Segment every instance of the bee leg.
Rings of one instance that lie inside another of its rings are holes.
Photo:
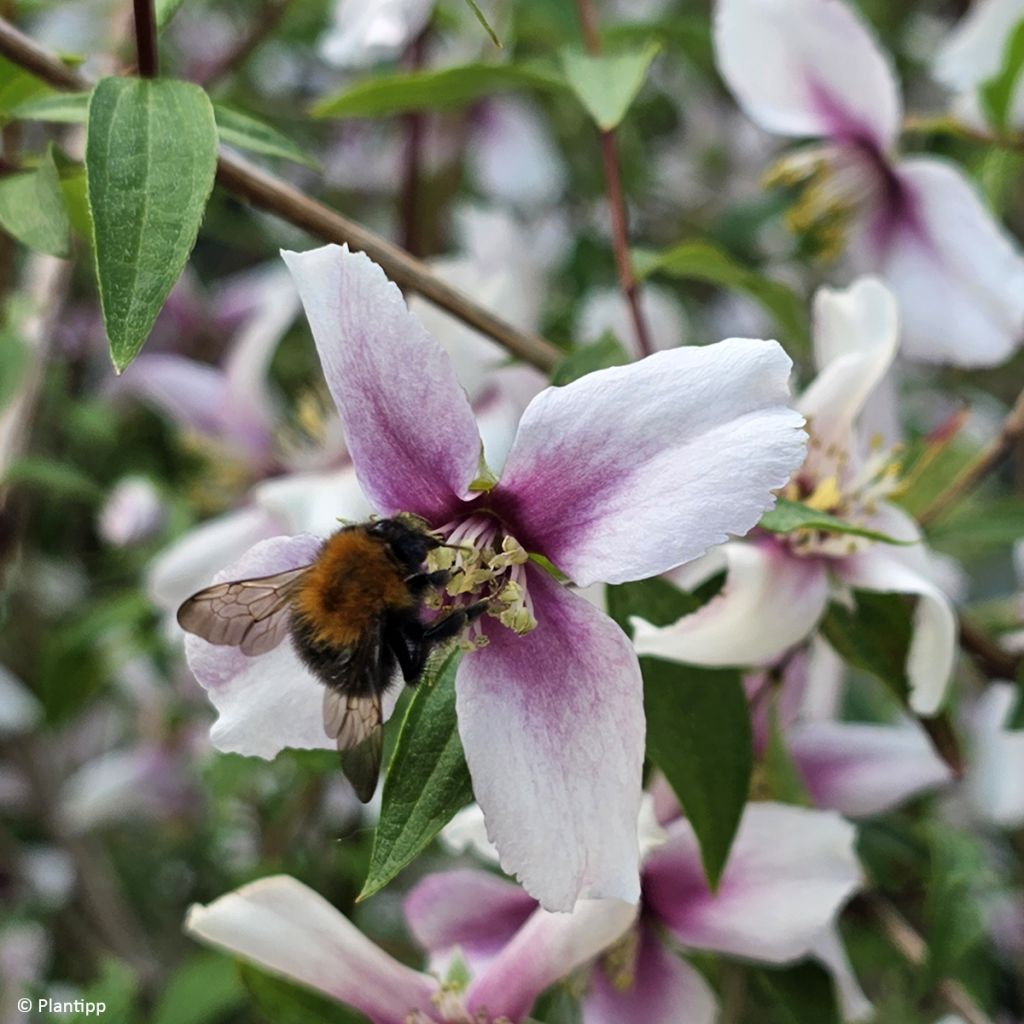
[[[445,585],[451,579],[451,573],[447,570],[439,570],[431,573],[419,573],[405,578],[404,582],[413,596],[419,596],[429,589]]]
[[[478,602],[465,608],[455,610],[426,627],[423,634],[424,639],[430,642],[437,642],[456,636],[463,628],[481,615],[487,607],[487,602]]]
[[[393,652],[401,670],[404,681],[412,686],[423,672],[430,646],[423,639],[424,627],[417,619],[410,617],[393,619],[386,627],[385,644]]]

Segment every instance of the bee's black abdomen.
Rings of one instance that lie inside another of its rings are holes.
[[[364,633],[356,645],[343,647],[317,642],[315,629],[309,621],[299,615],[293,615],[290,630],[294,649],[302,661],[321,682],[348,695],[359,697],[381,696],[393,681],[398,666],[394,652],[384,639],[384,630],[379,626],[372,627]]]

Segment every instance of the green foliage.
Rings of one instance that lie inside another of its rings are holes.
[[[14,118],[56,123],[85,123],[87,116],[91,92],[80,92],[76,93],[58,93],[28,100],[14,108],[11,113]]]
[[[215,1024],[245,1000],[245,990],[233,962],[223,956],[204,952],[192,956],[173,974],[164,988],[153,1015],[152,1024]]]
[[[224,143],[265,155],[279,157],[316,169],[320,166],[318,161],[311,157],[283,133],[260,119],[221,104],[214,104],[214,111],[219,138]]]
[[[52,145],[34,170],[0,178],[0,227],[31,249],[51,255],[64,257],[68,255],[70,225],[65,206]]]
[[[880,679],[904,703],[910,689],[905,667],[913,629],[913,604],[904,595],[855,590],[853,610],[836,603],[831,604],[821,624],[821,631],[840,656],[851,665],[869,673]]]
[[[645,278],[654,273],[664,273],[680,279],[700,281],[745,293],[762,305],[774,318],[780,330],[782,341],[803,351],[810,351],[805,303],[788,287],[746,267],[709,242],[698,240],[683,242],[660,252],[638,249],[633,251],[633,266],[639,278]]]
[[[157,27],[160,31],[168,24],[182,5],[183,0],[155,0],[155,14]]]
[[[1015,91],[1024,67],[1024,19],[1022,19],[1007,37],[1000,69],[996,75],[982,84],[979,91],[982,106],[991,124],[999,131],[1005,131],[1010,127],[1008,123]]]
[[[190,255],[212,189],[217,156],[217,138],[212,105],[204,92],[193,84],[169,80],[135,80],[108,77],[97,85],[90,101],[86,155],[88,193],[95,233],[95,258],[103,314],[115,369],[122,371],[140,351],[160,309]]]
[[[643,673],[648,757],[663,773],[682,804],[699,840],[705,873],[712,888],[718,886],[748,796],[753,768],[752,732],[747,701],[739,672],[678,664],[651,658],[640,658]],[[608,587],[608,609],[613,618],[626,629],[632,615],[659,625],[665,625],[694,610],[694,599],[661,579]]]
[[[806,961],[795,965],[777,969],[759,968],[751,970],[757,986],[778,1010],[782,1024],[840,1024],[841,1017],[831,977],[819,963]]]
[[[99,1018],[114,1024],[136,1024],[140,1019],[136,1006],[138,980],[131,969],[119,961],[108,959],[103,962],[100,977],[77,997],[85,1003],[104,1003],[106,1008],[101,1017],[95,1014],[87,1015],[85,1011],[68,1014],[47,1013],[44,1019],[48,1022],[60,1022],[64,1024],[92,1024]]]
[[[460,655],[457,650],[447,657],[434,678],[420,683],[409,705],[385,779],[380,817],[375,834],[369,873],[359,898],[364,899],[379,891],[421,852],[425,849],[458,810],[472,800],[472,787],[458,732],[455,707],[455,681]]]
[[[569,86],[601,130],[610,131],[619,125],[645,82],[651,64],[661,47],[659,42],[649,42],[641,47],[593,56],[574,49],[564,49],[561,54],[562,69]]]
[[[858,526],[833,515],[813,509],[802,503],[779,498],[774,508],[765,513],[758,525],[763,529],[776,534],[787,534],[801,530],[810,530],[853,535],[885,543],[901,545],[914,542],[899,541],[883,533]]]
[[[564,357],[555,368],[552,374],[551,383],[556,386],[565,385],[594,371],[629,363],[630,358],[616,337],[609,332],[605,334],[594,343],[579,347]]]
[[[337,118],[370,117],[413,111],[450,109],[464,106],[476,100],[505,91],[528,88],[550,91],[564,89],[564,80],[548,66],[540,64],[491,64],[475,63],[433,71],[423,71],[375,76],[348,88],[338,95],[321,99],[310,108],[312,116]]]
[[[0,55],[0,124],[14,115],[13,111],[20,105],[32,99],[39,97],[52,91],[39,79],[18,67]]]
[[[268,1024],[366,1024],[366,1018],[354,1010],[307,988],[285,979],[265,972],[248,963],[238,963],[238,970],[243,983],[251,998]]]
[[[930,859],[930,868],[926,889],[927,933],[929,954],[928,976],[932,985],[946,976],[955,976],[964,959],[983,937],[985,929],[980,898],[990,877],[983,848],[967,835],[934,822],[926,830]]]

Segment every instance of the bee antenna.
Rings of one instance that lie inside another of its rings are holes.
[[[446,543],[438,542],[436,546],[438,547],[451,549],[466,552],[472,552],[473,548],[467,545]]]

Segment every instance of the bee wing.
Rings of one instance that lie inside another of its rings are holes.
[[[238,646],[245,655],[262,655],[280,643],[288,629],[291,598],[310,566],[303,566],[266,577],[217,584],[201,591],[186,600],[178,610],[177,620],[183,629],[217,645]]]
[[[323,713],[324,727],[328,736],[336,739],[343,770],[361,801],[365,803],[371,799],[376,788],[382,758],[383,738],[381,702],[379,696],[361,697],[347,695],[327,686],[324,692]]]

